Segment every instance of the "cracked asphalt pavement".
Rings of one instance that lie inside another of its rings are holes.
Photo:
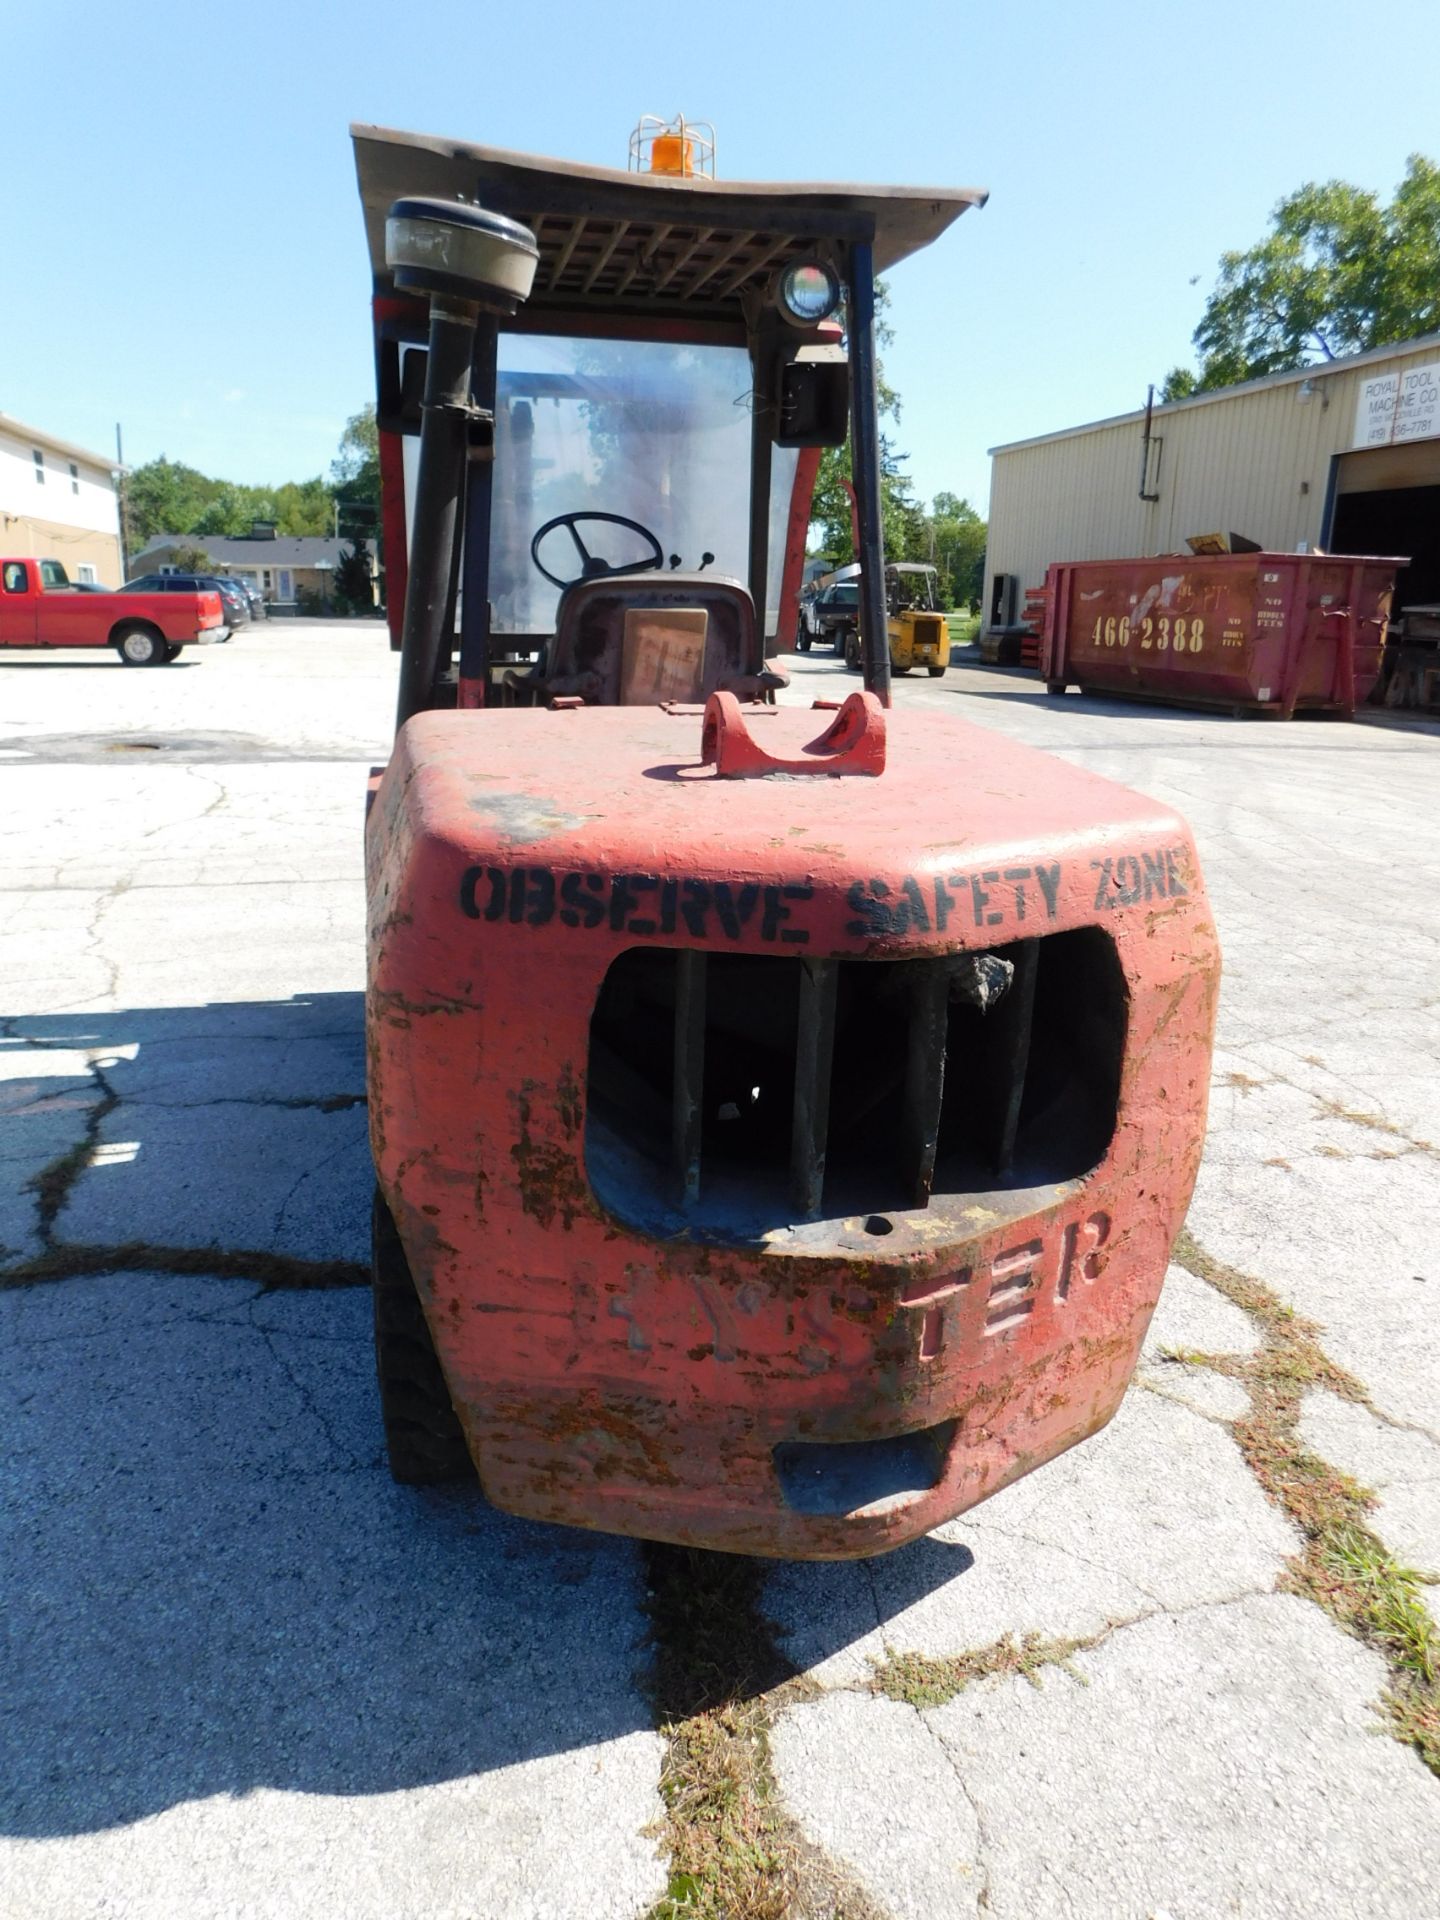
[[[369,1339],[361,830],[365,769],[385,755],[395,667],[376,626],[275,625],[152,673],[81,655],[17,656],[0,662],[0,782],[7,797],[0,928],[0,1411],[3,1440],[4,1685],[0,1687],[0,1914],[22,1920],[333,1916],[338,1920],[630,1920],[666,1896],[661,1735],[646,1690],[645,1560],[634,1544],[511,1521],[468,1493],[397,1489],[383,1469]],[[894,1920],[1440,1916],[1440,1779],[1385,1729],[1386,1662],[1291,1587],[1297,1528],[1254,1479],[1234,1433],[1248,1403],[1239,1378],[1183,1357],[1253,1355],[1258,1326],[1201,1276],[1172,1268],[1137,1383],[1107,1432],[924,1541],[875,1563],[773,1568],[763,1602],[781,1650],[809,1680],[777,1709],[768,1742],[776,1790],[806,1839]],[[1181,809],[1196,830],[1227,961],[1207,1152],[1188,1226],[1199,1246],[1320,1325],[1323,1351],[1364,1386],[1365,1405],[1314,1387],[1299,1412],[1303,1445],[1374,1492],[1370,1526],[1401,1563],[1440,1570],[1440,993],[1434,964],[1440,923],[1440,727],[1429,723],[1269,724],[1045,695],[1032,678],[968,668],[896,689],[896,699],[959,714],[1123,780]],[[1033,1675],[1000,1671],[926,1707],[876,1690],[876,1664],[907,1654],[942,1662],[1030,1635],[1069,1650]],[[817,655],[794,660],[795,698],[836,694],[854,683]]]

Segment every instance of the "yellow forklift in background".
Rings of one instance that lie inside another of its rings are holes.
[[[888,642],[892,674],[904,674],[922,665],[931,677],[940,677],[948,666],[950,646],[948,623],[938,604],[936,568],[924,563],[900,562],[887,564],[884,571]],[[864,645],[859,631],[846,635],[845,664],[853,670],[861,669]]]

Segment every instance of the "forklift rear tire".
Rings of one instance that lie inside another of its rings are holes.
[[[398,1232],[384,1199],[377,1187],[372,1204],[372,1280],[376,1364],[390,1473],[399,1484],[421,1486],[473,1481],[476,1475],[461,1426],[455,1413]]]
[[[862,664],[858,639],[853,641],[847,637],[843,648],[845,667],[850,670],[855,671],[860,670]]]
[[[115,644],[123,664],[130,666],[148,666],[168,663],[167,643],[156,629],[142,624],[124,627],[115,637]]]
[[[1046,693],[1051,696],[1063,696],[1067,690],[1067,683],[1062,681],[1048,681],[1046,685]]]
[[[930,677],[935,678],[942,677],[946,670],[943,665],[930,665],[927,670]]]

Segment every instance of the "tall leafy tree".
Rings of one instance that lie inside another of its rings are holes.
[[[945,490],[935,496],[924,526],[927,550],[922,556],[936,565],[940,573],[940,590],[948,606],[977,604],[983,591],[984,564],[988,531],[986,522],[969,501]]]
[[[249,486],[214,478],[162,456],[135,469],[127,478],[125,490],[128,538],[133,552],[159,533],[225,537],[245,536],[256,520],[272,520],[281,535],[324,535],[333,531],[334,511],[330,491],[319,476],[301,483],[288,482],[279,487]]]
[[[347,421],[331,469],[331,493],[342,535],[373,536],[379,546],[381,486],[376,408],[369,403]]]
[[[968,599],[981,591],[974,579],[976,561],[982,562],[987,528],[969,503],[948,492],[937,495],[928,514],[915,495],[912,481],[904,469],[906,456],[897,450],[894,433],[901,416],[901,396],[885,378],[882,364],[877,366],[878,410],[880,421],[880,482],[882,527],[887,560],[929,561],[941,570],[940,590],[949,603]],[[826,449],[822,456],[812,504],[812,549],[840,565],[854,559],[853,524],[849,489],[852,455],[848,438],[843,447]],[[893,343],[893,328],[888,319],[889,291],[883,280],[876,282],[876,345],[881,351]]]
[[[890,294],[882,278],[875,282],[875,339],[877,351],[877,407],[880,423],[880,469],[881,513],[886,555],[891,560],[922,557],[914,550],[922,535],[923,511],[915,500],[909,476],[903,471],[906,456],[896,450],[893,432],[901,417],[901,397],[886,378],[879,354],[893,342],[894,333],[888,317]],[[824,450],[813,496],[812,527],[819,527],[819,551],[842,565],[854,558],[852,515],[848,484],[852,468],[852,448],[848,437],[843,447]]]
[[[372,611],[374,603],[372,584],[371,558],[363,537],[357,537],[351,547],[342,548],[334,579],[334,598],[340,611]]]
[[[1388,205],[1371,192],[1340,181],[1307,183],[1276,206],[1269,235],[1246,251],[1222,255],[1219,279],[1193,337],[1200,358],[1199,373],[1174,368],[1164,384],[1163,398],[1171,399],[1401,341],[1440,328],[1440,166],[1418,153],[1409,158],[1403,179]]]

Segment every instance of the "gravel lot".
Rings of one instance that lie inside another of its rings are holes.
[[[386,754],[395,666],[377,625],[274,624],[153,671],[77,653],[0,659],[0,789],[6,796],[0,932],[0,1398],[6,1651],[0,1733],[0,1913],[17,1919],[332,1916],[337,1920],[594,1920],[644,1915],[666,1891],[662,1757],[645,1682],[644,1558],[633,1544],[513,1522],[466,1494],[396,1489],[381,1464],[364,1286],[370,1182],[364,1098],[361,823],[365,770]],[[1045,695],[1033,678],[966,667],[895,694],[1051,749],[1179,807],[1196,831],[1227,960],[1210,1129],[1185,1266],[1173,1268],[1137,1387],[1105,1434],[926,1540],[877,1563],[775,1568],[763,1595],[783,1653],[814,1682],[779,1703],[769,1747],[781,1801],[802,1832],[886,1916],[1109,1920],[1440,1915],[1440,1780],[1386,1726],[1387,1663],[1294,1587],[1300,1536],[1236,1440],[1255,1356],[1287,1328],[1237,1305],[1234,1273],[1319,1325],[1325,1367],[1296,1388],[1303,1445],[1375,1493],[1367,1525],[1402,1564],[1440,1570],[1440,987],[1440,725],[1392,722],[1267,724]],[[1026,1634],[1050,1651],[1035,1675],[1002,1669],[930,1704],[875,1690],[875,1662],[910,1653],[940,1664]],[[793,661],[796,699],[856,684],[815,654]]]

